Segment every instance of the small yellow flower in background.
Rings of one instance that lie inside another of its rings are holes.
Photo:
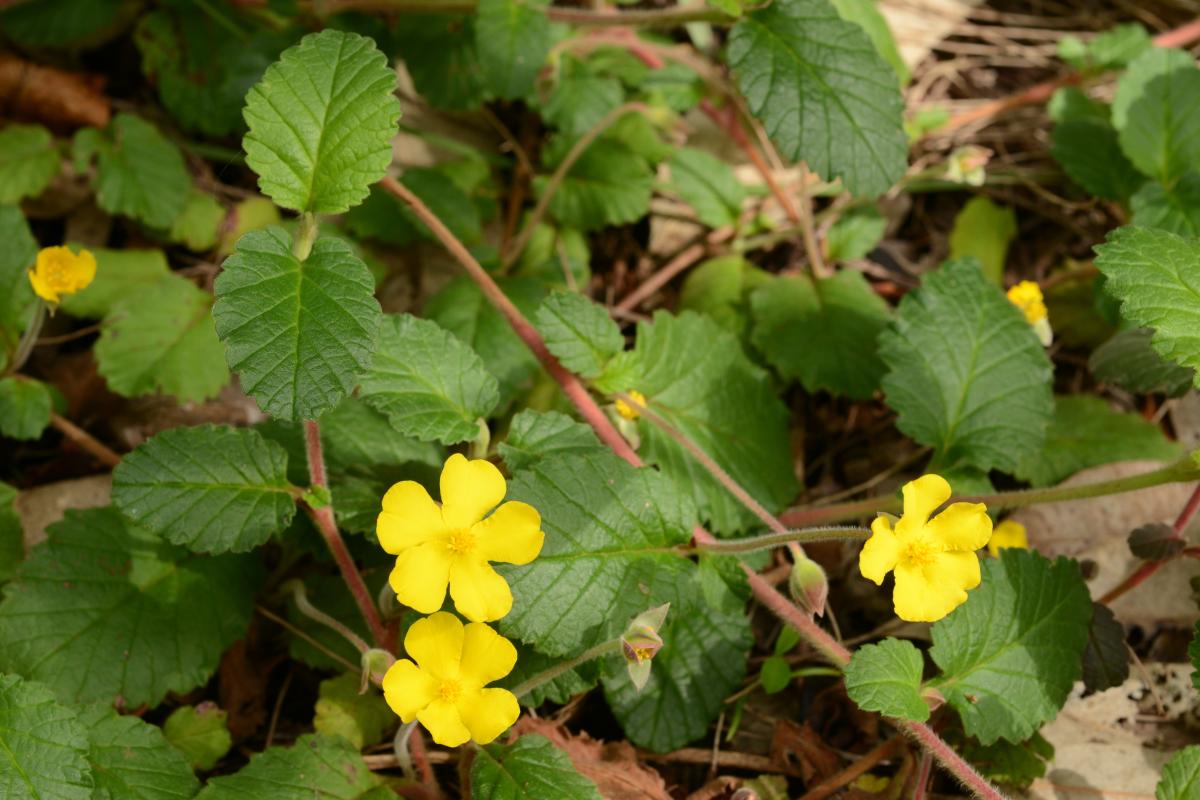
[[[42,248],[37,255],[35,267],[28,272],[30,282],[35,293],[49,304],[59,304],[61,296],[73,294],[87,287],[94,279],[97,267],[93,254],[87,250],[82,250],[77,254],[64,246]]]
[[[1049,346],[1053,338],[1053,334],[1049,323],[1048,312],[1041,289],[1034,281],[1022,281],[1009,289],[1007,293],[1008,299],[1021,310],[1027,321],[1033,328],[1043,346]]]
[[[377,524],[377,536],[384,550],[398,557],[389,581],[400,602],[426,615],[441,609],[448,588],[457,610],[474,623],[499,619],[510,611],[513,597],[507,583],[488,562],[527,564],[539,554],[544,541],[539,512],[524,502],[511,501],[499,506],[490,516],[484,517],[504,499],[507,484],[499,470],[487,460],[469,460],[459,453],[446,460],[440,479],[441,505],[436,504],[421,485],[410,480],[397,483],[385,494]]]
[[[513,644],[483,623],[464,624],[449,612],[438,612],[414,623],[405,636],[404,647],[411,659],[397,660],[383,678],[384,696],[390,707],[406,723],[416,719],[427,729],[435,742],[446,747],[456,747],[470,740],[483,744],[489,743],[511,726],[520,714],[516,696],[506,689],[484,687],[510,673],[518,658]]]
[[[622,399],[618,398],[615,403],[615,407],[618,414],[625,419],[632,421],[640,418],[640,411],[636,408]],[[644,395],[636,390],[631,390],[626,394],[640,406],[646,406],[646,399]]]
[[[1029,549],[1026,527],[1022,524],[1011,519],[1003,521],[996,526],[987,544],[988,552],[994,557],[998,556],[1001,549],[1011,548]]]
[[[987,544],[992,533],[992,523],[983,504],[956,502],[931,519],[931,514],[951,496],[951,487],[943,477],[930,474],[908,483],[903,488],[903,515],[893,528],[891,517],[881,516],[872,523],[872,534],[860,552],[859,567],[863,576],[880,586],[889,570],[895,573],[894,605],[897,616],[904,620],[933,622],[942,618],[967,599],[967,591],[980,584],[981,576],[979,561],[975,551]]]

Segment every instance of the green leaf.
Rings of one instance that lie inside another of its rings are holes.
[[[1110,232],[1105,243],[1096,247],[1095,265],[1106,278],[1106,289],[1121,302],[1122,317],[1140,326],[1154,329],[1151,343],[1155,351],[1164,358],[1194,369],[1200,364],[1200,293],[1194,288],[1200,281],[1200,241],[1186,239],[1165,231],[1127,226]]]
[[[779,511],[794,499],[797,489],[788,434],[788,414],[764,370],[748,361],[735,337],[709,319],[688,311],[676,317],[659,311],[651,323],[639,322],[636,353],[643,374],[636,388],[646,396],[650,409],[692,440],[768,510]],[[639,420],[643,458],[658,466],[693,498],[703,520],[719,533],[733,533],[757,521],[695,458],[655,425]]]
[[[88,746],[88,731],[72,711],[58,703],[50,690],[40,684],[24,681],[18,675],[0,675],[0,793],[10,800],[92,800],[92,776],[86,757]]]
[[[625,668],[610,670],[603,678],[606,699],[628,738],[638,745],[660,753],[675,750],[705,735],[712,721],[721,713],[727,697],[738,689],[746,673],[746,658],[754,640],[745,614],[741,609],[728,613],[706,608],[695,614],[673,607],[663,633],[664,647],[653,659],[649,680],[640,693],[633,685]]]
[[[999,559],[984,559],[981,585],[970,593],[968,601],[932,627],[933,646],[929,652],[944,674],[932,683],[958,712],[967,733],[986,745],[1002,738],[1014,743],[1025,740],[1056,715],[1081,672],[1081,656],[1087,641],[1093,606],[1076,562],[1062,557],[1052,562],[1034,552],[1010,548],[1001,551]]]
[[[425,441],[436,440],[449,444],[475,439],[479,431],[477,421],[493,412],[498,400],[498,384],[476,353],[436,323],[405,314],[385,316],[380,327],[379,346],[369,369],[361,379],[361,397],[380,412],[384,413],[401,433]]]
[[[558,412],[540,412],[526,408],[513,417],[506,440],[498,445],[498,449],[510,472],[515,473],[551,456],[598,453],[606,450],[589,426]]]
[[[755,345],[784,378],[800,381],[808,393],[824,391],[861,399],[868,399],[879,386],[885,367],[878,354],[876,340],[892,319],[892,312],[886,302],[876,294],[860,272],[842,269],[827,279],[814,280],[804,275],[786,276],[767,282],[750,294],[754,323],[752,338]]]
[[[0,30],[4,31],[6,37],[27,47],[61,46],[94,36],[115,23],[123,6],[122,0],[48,0],[37,3],[22,3],[0,12]]]
[[[1129,676],[1129,654],[1125,630],[1108,607],[1099,603],[1093,603],[1093,613],[1089,628],[1088,639],[1082,658],[1082,675],[1085,689],[1089,692],[1098,692],[1121,685]]]
[[[602,669],[602,660],[593,659],[573,669],[569,669],[518,698],[521,704],[531,709],[537,709],[547,701],[561,705],[566,703],[574,697],[594,689],[599,681]],[[545,655],[521,643],[516,643],[518,654],[517,663],[512,672],[495,685],[512,690],[526,680],[551,667],[559,665],[564,659]]]
[[[729,165],[704,151],[684,146],[674,153],[670,161],[671,183],[682,199],[694,209],[699,220],[710,227],[718,228],[737,224],[743,201],[747,194],[746,187],[738,181]]]
[[[987,278],[998,285],[1002,282],[1004,267],[1009,247],[1017,232],[1016,214],[1012,208],[999,206],[983,195],[978,195],[967,202],[956,218],[949,239],[951,259],[974,257],[979,261]]]
[[[740,255],[726,255],[709,259],[689,270],[680,292],[679,311],[691,310],[706,315],[744,341],[750,340],[751,307],[754,290],[775,282],[774,276],[756,267]]]
[[[227,712],[206,701],[198,706],[187,705],[176,708],[163,724],[163,733],[169,743],[181,753],[192,767],[206,771],[212,769],[220,759],[226,755],[232,746],[232,739],[227,723]]]
[[[90,706],[79,713],[79,720],[87,728],[90,745],[88,757],[91,764],[94,783],[93,798],[120,798],[124,800],[189,800],[198,792],[199,785],[188,763],[179,752],[170,746],[159,728],[133,716],[121,716],[102,704]]]
[[[907,143],[902,124],[903,103],[895,73],[880,56],[862,28],[840,18],[827,0],[791,0],[756,10],[742,18],[730,32],[726,57],[751,112],[760,119],[786,159],[806,161],[812,170],[828,179],[839,178],[854,195],[881,195],[903,175],[907,161]]]
[[[252,756],[248,765],[235,774],[211,779],[195,800],[387,800],[396,796],[383,785],[383,780],[371,772],[356,749],[342,738],[317,735],[301,736],[291,748],[273,747]]]
[[[830,229],[826,237],[827,259],[832,262],[854,261],[865,258],[880,242],[887,228],[887,220],[874,205],[863,208],[854,209],[842,215]]]
[[[986,471],[995,468],[1011,472],[1026,455],[1040,450],[1053,408],[1050,363],[1026,319],[997,286],[986,279],[973,259],[948,263],[925,276],[921,288],[902,299],[894,327],[880,335],[880,354],[889,371],[881,381],[888,403],[899,415],[896,427],[917,441],[936,448],[941,465],[967,464]]]
[[[1000,740],[986,746],[971,740],[964,741],[959,751],[986,777],[994,782],[1020,788],[1027,786],[1036,779],[1045,776],[1048,762],[1054,760],[1055,748],[1038,733],[1025,742],[1016,744]]]
[[[60,170],[60,155],[50,131],[39,125],[10,125],[0,131],[0,204],[14,204],[26,197],[37,197],[48,185]]]
[[[877,7],[876,0],[830,0],[841,17],[860,26],[870,39],[879,54],[895,72],[901,86],[907,85],[911,77],[910,71],[899,51],[895,39],[886,19]]]
[[[1200,746],[1193,745],[1178,751],[1164,767],[1163,774],[1155,793],[1156,800],[1192,800],[1200,789]]]
[[[0,435],[8,438],[30,440],[38,439],[49,424],[53,400],[49,389],[43,382],[23,377],[13,376],[0,379]]]
[[[1155,79],[1179,70],[1195,70],[1195,62],[1190,54],[1177,48],[1150,48],[1133,60],[1120,78],[1112,105],[1112,125],[1119,131],[1125,128],[1129,117],[1131,106],[1146,94],[1146,86]]]
[[[214,248],[218,241],[220,229],[226,217],[225,209],[212,194],[194,189],[189,195],[187,203],[172,225],[168,235],[171,241],[184,244],[188,249],[197,252],[206,252]]]
[[[281,227],[273,227],[244,235],[215,283],[217,301],[212,311],[217,333],[226,346],[229,367],[238,373],[244,390],[253,396],[265,412],[286,419],[313,419],[345,398],[368,365],[374,349],[381,312],[373,294],[374,282],[367,268],[344,241],[328,237],[318,237],[307,260],[301,262],[291,252],[291,239]]]
[[[83,128],[76,136],[74,143],[74,158],[79,172],[95,153],[97,163],[92,185],[96,192],[98,205],[106,211],[134,218],[153,228],[168,228],[183,210],[191,187],[191,181],[180,150],[152,124],[132,114],[123,112],[116,115],[105,132]]]
[[[647,213],[653,188],[654,174],[649,164],[618,140],[602,137],[591,144],[571,167],[549,203],[549,211],[556,220],[565,225],[587,231],[636,221]],[[565,138],[555,138],[547,145],[546,166],[554,170],[566,153],[566,145],[573,143]],[[549,177],[539,176],[533,180],[536,190],[540,196],[546,189]]]
[[[1176,69],[1150,79],[1143,87],[1142,95],[1129,107],[1127,119],[1119,134],[1119,141],[1124,152],[1138,169],[1164,183],[1170,183],[1188,171],[1200,169],[1200,107],[1192,101],[1200,91],[1200,69]]]
[[[64,296],[61,305],[64,311],[78,317],[97,319],[107,316],[121,301],[158,283],[164,278],[171,274],[166,257],[161,249],[121,249],[89,248],[97,262],[96,276],[92,283],[76,294]]]
[[[1131,392],[1144,393],[1160,392],[1172,397],[1181,396],[1193,385],[1194,370],[1164,359],[1152,347],[1153,330],[1146,328],[1133,328],[1119,332],[1094,351],[1089,359],[1089,367],[1097,381],[1113,383]]]
[[[597,124],[606,114],[619,106],[625,97],[621,84],[617,79],[596,74],[587,63],[568,55],[563,58],[558,82],[541,110],[545,120],[562,132],[572,142]]]
[[[1131,199],[1131,207],[1133,212],[1132,225],[1162,229],[1189,238],[1200,238],[1200,172],[1191,171],[1185,174],[1168,188],[1155,181],[1147,181]]]
[[[172,274],[145,288],[127,295],[115,304],[106,319],[94,351],[99,371],[112,391],[127,397],[164,392],[185,401],[200,401],[216,395],[228,383],[229,375],[211,315],[212,297],[188,281]]]
[[[259,176],[259,189],[283,208],[320,213],[341,213],[365,199],[370,185],[382,178],[392,158],[391,143],[401,111],[395,95],[395,75],[370,38],[330,29],[307,36],[286,51],[247,94],[244,114],[249,130],[243,141],[247,163]]]
[[[548,18],[541,9],[546,0],[481,0],[477,7],[475,22],[475,41],[483,83],[494,94],[503,99],[517,99],[525,97],[532,91],[538,73],[545,62],[555,38]]]
[[[319,686],[319,696],[315,706],[314,729],[319,733],[330,737],[339,736],[350,742],[359,750],[366,746],[377,744],[383,739],[385,731],[394,723],[395,716],[381,695],[372,686],[364,693],[360,693],[360,676],[356,673],[345,673],[336,677],[322,681]]]
[[[1188,655],[1194,670],[1192,677],[1193,685],[1200,690],[1200,621],[1198,621],[1194,630],[1192,640],[1188,648]]]
[[[11,348],[15,348],[18,334],[26,328],[30,314],[29,308],[35,297],[28,278],[28,270],[34,266],[38,250],[38,246],[19,207],[0,204],[0,327],[8,331],[0,331],[0,337],[6,332],[11,339]]]
[[[891,717],[924,722],[930,717],[930,709],[921,695],[921,682],[924,662],[921,653],[910,641],[888,638],[876,644],[866,645],[856,651],[845,671],[846,694],[863,710],[878,712]]]
[[[538,308],[535,322],[551,353],[570,371],[587,378],[597,378],[611,359],[624,350],[625,341],[618,327],[604,308],[581,295],[571,292],[556,292],[549,295]]]
[[[244,552],[260,545],[289,524],[296,510],[287,477],[287,455],[283,448],[262,438],[256,430],[207,425],[170,429],[154,436],[125,457],[113,472],[112,502],[137,524],[164,536],[167,540],[198,552]]]
[[[787,688],[792,683],[792,669],[787,659],[780,655],[773,655],[763,660],[760,670],[759,681],[764,692],[768,694],[776,694]]]
[[[16,511],[15,505],[17,490],[8,484],[0,481],[0,585],[12,578],[25,556],[24,536],[21,521]]]
[[[459,14],[406,13],[401,15],[395,31],[400,52],[417,91],[435,107],[460,111],[474,109],[483,103],[485,93],[483,68],[479,59],[474,30],[475,17]]]
[[[256,560],[244,556],[196,557],[126,522],[114,508],[68,511],[64,520],[49,527],[49,540],[33,549],[15,579],[4,587],[5,597],[0,606],[0,640],[6,643],[0,655],[0,667],[46,683],[64,700],[78,702],[99,701],[131,707],[157,705],[169,691],[185,693],[209,680],[225,647],[245,634],[260,573]]]
[[[576,772],[569,757],[543,736],[531,734],[521,737],[509,745],[492,745],[479,749],[471,767],[471,800],[603,800],[594,782]]]
[[[482,223],[479,209],[467,193],[440,169],[412,168],[406,170],[399,180],[425,203],[434,214],[465,244],[471,245],[483,240]],[[346,228],[359,237],[375,239],[384,243],[402,246],[424,238],[433,239],[433,233],[397,198],[377,185],[372,187],[367,201],[349,211],[345,219]]]
[[[1059,42],[1060,55],[1079,71],[1095,72],[1116,69],[1126,66],[1133,59],[1152,46],[1152,41],[1145,28],[1136,23],[1119,24],[1110,30],[1101,33],[1085,43],[1072,36],[1063,37]]]

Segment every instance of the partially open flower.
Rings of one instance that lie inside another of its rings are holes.
[[[97,267],[93,254],[87,250],[81,250],[77,255],[64,245],[44,248],[38,252],[34,269],[28,272],[30,282],[35,293],[49,304],[58,304],[62,296],[73,294],[87,287],[94,279]]]
[[[1048,317],[1048,310],[1045,303],[1043,294],[1038,284],[1032,281],[1022,281],[1009,289],[1007,293],[1008,299],[1021,310],[1027,321],[1034,329],[1035,333],[1044,347],[1048,347],[1053,342],[1053,334]]]
[[[621,646],[631,681],[638,690],[642,689],[648,680],[651,668],[651,661],[663,646],[663,641],[659,632],[669,610],[669,603],[645,611],[634,618],[621,636]]]

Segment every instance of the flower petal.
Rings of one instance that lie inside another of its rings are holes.
[[[460,674],[462,679],[482,687],[509,674],[516,664],[517,652],[513,644],[486,624],[480,623],[470,623],[465,626]]]
[[[913,524],[923,524],[939,506],[951,497],[952,491],[948,482],[937,474],[929,474],[905,484],[902,490],[903,498],[903,517],[907,523],[911,518]]]
[[[437,744],[448,747],[456,747],[465,743],[471,738],[471,732],[464,724],[457,705],[449,701],[439,699],[429,704],[417,714],[417,719],[429,732],[432,738]]]
[[[875,519],[872,524],[872,535],[867,541],[860,552],[859,561],[860,573],[877,585],[881,585],[887,573],[895,568],[901,552],[901,543],[893,531],[890,519],[884,515]]]
[[[941,619],[967,600],[967,590],[976,587],[981,579],[978,559],[974,552],[953,552],[937,554],[932,562],[924,567],[898,566],[895,571],[894,605],[897,616],[907,621],[920,622],[933,622]]]
[[[405,650],[421,669],[435,679],[458,679],[464,641],[464,631],[462,622],[451,613],[439,611],[412,624],[405,636],[404,643]]]
[[[447,528],[443,521],[440,507],[434,502],[423,486],[413,481],[403,481],[393,485],[382,498],[382,510],[377,519],[377,536],[384,551],[393,554],[398,554],[405,549],[421,544],[446,532]]]
[[[453,454],[445,463],[440,480],[440,487],[444,521],[450,528],[468,528],[478,522],[493,508],[500,504],[506,492],[506,483],[498,468],[487,460],[469,460],[460,454]]]
[[[480,552],[488,561],[524,564],[531,562],[540,552],[544,542],[544,534],[540,528],[540,513],[528,504],[517,501],[509,501],[500,506],[491,516],[476,524],[472,530],[478,538]]]
[[[445,547],[439,542],[429,542],[402,551],[397,557],[395,565],[389,577],[389,582],[399,601],[423,614],[430,614],[439,610],[443,604],[451,571],[452,559]]]
[[[83,249],[75,257],[74,269],[72,273],[73,284],[72,291],[79,291],[90,285],[96,276],[97,264],[95,257],[90,251]]]
[[[450,574],[450,594],[459,613],[474,623],[500,619],[511,610],[513,600],[508,584],[483,558],[459,558],[454,561]]]
[[[987,545],[988,552],[994,557],[998,557],[1000,550],[1006,548],[1016,548],[1025,549],[1029,548],[1027,532],[1024,525],[1014,520],[1009,519],[1003,521],[995,527]]]
[[[46,301],[53,304],[57,304],[60,298],[56,289],[44,280],[40,274],[34,270],[29,270],[28,275],[31,285],[36,295]]]
[[[437,698],[437,681],[408,659],[402,659],[395,662],[388,670],[384,677],[382,685],[385,699],[394,712],[406,723],[411,722],[420,710]]]
[[[925,524],[925,531],[949,551],[972,552],[985,546],[992,535],[992,522],[986,511],[986,506],[981,503],[967,503],[959,502],[951,505]]]
[[[520,709],[516,697],[508,690],[496,688],[487,688],[476,693],[466,694],[457,701],[458,711],[462,721],[470,732],[472,739],[480,744],[488,744],[511,726],[518,718]]]

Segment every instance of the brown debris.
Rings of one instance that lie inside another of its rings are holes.
[[[39,122],[58,129],[73,129],[84,126],[105,127],[111,119],[111,109],[109,101],[103,90],[106,80],[104,76],[70,72],[30,62],[10,53],[0,53],[0,116],[10,117]]]
[[[544,736],[568,755],[579,772],[596,783],[601,795],[607,800],[672,800],[664,781],[658,773],[639,762],[634,747],[626,741],[607,743],[593,739],[586,734],[574,735],[550,721],[523,717],[514,728],[518,735],[531,733]]]

